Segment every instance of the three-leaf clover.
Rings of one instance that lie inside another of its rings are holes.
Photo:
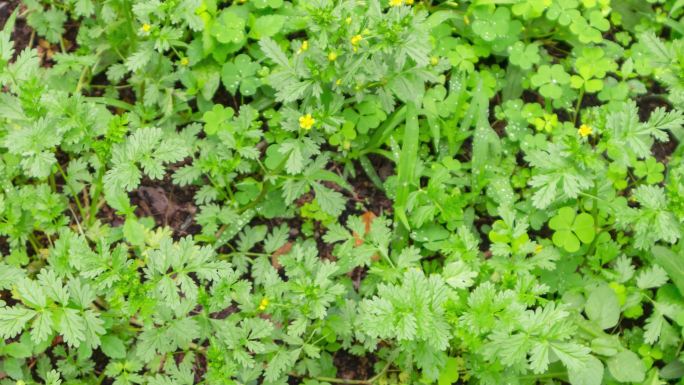
[[[590,43],[601,43],[603,40],[602,32],[608,31],[610,24],[607,19],[604,18],[600,11],[593,11],[588,15],[590,20],[587,20],[583,17],[579,16],[574,18],[570,27],[570,30],[579,38],[580,42],[587,44]]]
[[[555,231],[552,238],[554,244],[565,249],[567,252],[574,252],[580,249],[580,241],[585,244],[592,242],[595,236],[594,220],[592,216],[586,213],[581,213],[577,215],[574,209],[570,207],[563,207],[558,212],[549,222],[549,227]]]
[[[533,65],[538,63],[540,59],[540,56],[538,52],[538,46],[535,44],[529,44],[527,45],[521,41],[517,41],[516,43],[509,47],[509,59],[511,63],[521,68],[526,70],[531,69]]]
[[[650,157],[643,161],[639,161],[636,163],[634,172],[637,177],[642,178],[646,177],[646,183],[650,184],[654,184],[659,183],[664,180],[663,173],[665,166],[661,163],[659,163],[654,157]]]
[[[369,130],[378,127],[387,117],[380,104],[377,100],[369,98],[363,102],[359,103],[355,111],[351,109],[346,109],[344,113],[346,120],[354,122],[356,130],[360,133],[365,134],[369,132]]]
[[[241,44],[245,39],[245,27],[246,25],[245,20],[233,12],[227,9],[223,10],[213,25],[211,31],[212,35],[221,43],[228,44]]]
[[[211,111],[204,112],[203,119],[205,123],[204,131],[205,131],[207,135],[212,135],[216,133],[221,126],[225,126],[231,120],[234,115],[233,109],[229,107],[225,107],[219,104],[215,104]]]
[[[472,30],[479,36],[486,41],[492,41],[498,38],[506,37],[509,30],[510,16],[510,11],[504,7],[499,7],[493,14],[489,12],[484,8],[479,8],[474,11],[475,20],[472,24]]]
[[[575,0],[565,0],[563,1],[554,1],[547,11],[546,16],[549,20],[557,20],[559,24],[566,26],[570,24],[574,20],[581,17],[580,12],[576,9],[579,3]]]
[[[241,95],[250,96],[254,95],[261,84],[260,78],[254,76],[260,68],[259,64],[253,62],[249,56],[244,54],[240,54],[235,58],[234,62],[227,62],[222,66],[221,79],[224,86],[231,94],[235,94],[239,87]]]
[[[513,5],[511,9],[514,15],[521,16],[526,20],[539,17],[552,3],[550,0],[526,0]]]
[[[547,65],[544,65],[539,68],[536,74],[531,77],[531,82],[534,87],[539,89],[542,96],[549,98],[556,99],[561,97],[563,90],[561,86],[570,83],[570,75],[565,71],[561,65],[556,64],[551,66]]]
[[[614,61],[606,57],[604,52],[600,47],[584,48],[581,55],[576,61],[574,67],[579,75],[571,75],[571,86],[578,89],[583,88],[588,92],[595,92],[600,91],[603,87],[603,83],[602,79],[605,77],[607,72],[616,70],[617,66]]]
[[[474,65],[479,59],[475,50],[472,45],[466,44],[459,44],[447,53],[447,57],[451,65],[463,71],[470,72],[474,70]]]

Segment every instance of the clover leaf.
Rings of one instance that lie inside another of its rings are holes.
[[[230,10],[226,9],[225,8],[217,18],[214,23],[211,30],[212,35],[221,43],[228,44],[242,44],[245,40],[245,20]]]
[[[472,72],[474,69],[474,64],[478,62],[479,59],[475,50],[471,45],[465,44],[460,44],[456,46],[455,45],[454,49],[449,51],[446,55],[451,65],[463,71],[468,72]]]
[[[664,178],[663,173],[665,166],[657,161],[654,157],[650,157],[643,161],[638,161],[635,166],[635,175],[640,178],[646,178],[646,183],[650,184],[654,184],[662,182]]]
[[[578,89],[583,88],[589,92],[596,92],[603,89],[603,83],[602,79],[605,77],[607,72],[616,70],[617,66],[615,62],[609,58],[605,57],[604,51],[598,47],[584,48],[581,55],[576,61],[574,66],[578,74],[571,77],[571,86]]]
[[[602,15],[600,11],[593,11],[588,15],[589,19],[588,20],[580,16],[573,19],[570,29],[578,38],[581,42],[586,44],[591,43],[601,43],[603,40],[602,32],[606,32],[610,27],[610,23]]]
[[[256,18],[251,25],[249,36],[255,39],[260,39],[266,37],[270,37],[277,34],[283,27],[286,21],[286,17],[282,15],[267,15]]]
[[[221,79],[224,86],[231,94],[235,94],[239,87],[241,95],[250,96],[254,95],[261,84],[260,78],[254,76],[260,68],[258,64],[252,61],[248,55],[244,54],[240,54],[235,58],[234,62],[227,62],[223,65],[221,73]]]
[[[540,57],[538,51],[538,47],[536,44],[532,44],[526,45],[521,41],[517,41],[516,43],[509,47],[509,58],[511,63],[523,69],[527,70],[531,68],[535,64],[539,63]]]
[[[438,385],[450,385],[458,381],[459,377],[459,362],[456,358],[450,357],[446,359],[446,363],[440,373],[438,380]]]
[[[572,75],[570,84],[572,88],[580,89],[582,88],[586,91],[592,93],[602,90],[603,86],[603,81],[600,79],[594,79],[590,77],[586,77],[583,75]]]
[[[592,216],[586,213],[581,213],[577,215],[574,209],[570,207],[563,207],[558,212],[549,222],[549,227],[555,231],[552,238],[554,244],[565,249],[567,252],[574,252],[580,249],[580,241],[585,244],[592,242],[595,236],[594,220]]]
[[[226,126],[235,114],[232,108],[228,107],[227,108],[219,104],[215,104],[211,111],[204,112],[203,119],[205,123],[204,131],[205,131],[207,135],[212,135],[216,133],[222,126]]]
[[[485,41],[492,41],[498,38],[505,38],[509,29],[510,17],[510,11],[504,7],[498,7],[493,14],[483,8],[479,8],[474,11],[475,20],[472,24],[472,30]]]
[[[357,109],[359,115],[359,120],[356,124],[356,130],[360,133],[365,134],[369,132],[369,130],[378,127],[387,117],[381,106],[379,101],[370,98],[358,104]]]
[[[513,5],[512,10],[513,14],[517,16],[522,16],[525,20],[529,19],[536,18],[542,15],[544,11],[548,8],[552,1],[546,0],[527,0]]]
[[[538,88],[542,96],[555,99],[561,97],[563,90],[561,86],[570,83],[570,75],[565,71],[561,65],[556,64],[551,66],[548,65],[544,65],[539,68],[536,74],[531,77],[531,83],[534,87]]]
[[[549,20],[557,20],[559,24],[566,26],[570,24],[574,20],[581,16],[580,12],[576,9],[579,3],[575,0],[565,0],[561,1],[553,2],[547,11],[546,16]]]

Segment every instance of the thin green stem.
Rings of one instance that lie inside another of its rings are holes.
[[[604,202],[608,202],[606,200],[599,197],[595,195],[582,192],[578,192],[579,195],[583,196],[597,200]]]
[[[40,247],[39,247],[36,239],[33,233],[30,233],[28,236],[28,240],[32,247],[36,255],[38,255]]]
[[[60,162],[56,162],[57,167],[62,176],[67,187],[68,187],[72,194],[74,198],[75,203],[79,211],[81,218],[85,218],[85,211],[78,196],[78,194],[68,182],[68,177],[66,173],[59,163]]]
[[[132,111],[135,107],[130,104],[113,98],[105,97],[86,97],[85,100],[93,102],[103,104],[123,109],[127,111]]]
[[[54,175],[52,172],[49,176],[49,183],[51,187],[52,191],[56,193],[57,191],[56,184],[55,180]]]
[[[74,94],[79,94],[84,84],[86,75],[89,70],[89,67],[85,66],[81,72]]]
[[[573,124],[577,125],[577,121],[579,114],[579,113],[583,99],[585,92],[585,91],[584,87],[582,87],[579,94],[576,105],[573,118]]]
[[[93,221],[96,216],[99,209],[104,202],[105,201],[100,202],[100,197],[102,193],[103,189],[103,181],[105,165],[104,160],[101,160],[102,163],[99,168],[94,185],[95,185],[95,189],[93,194],[91,195],[91,199],[90,212],[88,218],[88,226],[92,225]]]

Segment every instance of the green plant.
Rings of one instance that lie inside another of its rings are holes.
[[[173,0],[24,0],[0,5],[0,311],[0,384],[249,384],[362,385],[407,384],[683,384],[684,269],[682,265],[684,209],[684,54],[684,2],[677,0],[467,0],[459,2],[436,0]]]

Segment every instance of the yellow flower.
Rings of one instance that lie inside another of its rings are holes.
[[[436,66],[438,63],[439,65],[439,58],[435,56],[434,56],[432,57],[431,57],[430,61],[431,65]]]
[[[359,33],[351,38],[351,44],[354,45],[358,45],[363,39],[363,38]]]
[[[189,63],[189,59],[187,57],[183,57],[182,59],[181,57],[180,64],[182,66],[187,66]]]
[[[393,7],[397,7],[402,5],[403,4],[403,0],[390,0],[389,3],[390,6]]]
[[[259,310],[264,311],[267,307],[269,303],[269,300],[267,298],[263,298],[260,302],[259,306]]]
[[[543,246],[541,244],[537,244],[535,248],[534,253],[536,254],[540,253],[543,249]]]
[[[313,126],[315,122],[315,120],[312,116],[311,114],[307,114],[302,116],[299,118],[299,123],[300,127],[306,130],[310,130]]]
[[[151,25],[146,23],[144,23],[141,28],[143,32],[147,32],[146,33],[150,31],[151,29]]]
[[[405,3],[408,5],[412,5],[414,4],[414,0],[405,0]]]
[[[341,79],[337,79],[335,83],[335,84],[339,86],[340,84],[341,86]]]
[[[297,52],[297,54],[299,54],[308,50],[309,49],[309,45],[308,40],[304,40],[301,45],[301,46]]]
[[[585,124],[583,124],[579,127],[578,132],[578,134],[582,137],[586,137],[590,135],[592,135],[593,131],[592,127],[589,126]]]
[[[335,61],[337,59],[338,55],[336,52],[332,51],[328,54],[328,60],[331,61]]]

